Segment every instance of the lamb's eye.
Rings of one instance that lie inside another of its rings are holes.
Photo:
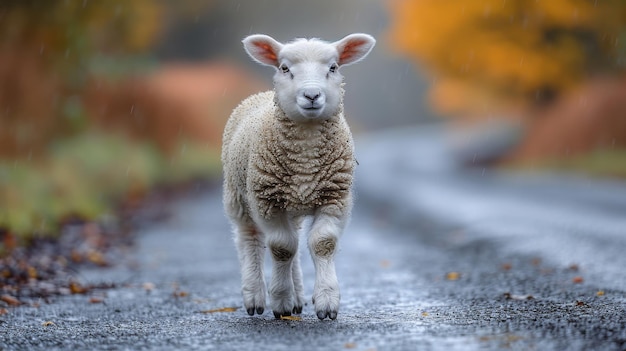
[[[282,73],[286,73],[290,72],[289,68],[285,65],[284,64],[280,66],[279,69],[280,69]]]
[[[331,73],[335,73],[337,71],[338,67],[338,65],[334,63],[330,66],[329,70]]]

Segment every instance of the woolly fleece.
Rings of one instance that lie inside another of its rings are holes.
[[[288,118],[278,104],[273,90],[251,96],[243,101],[232,113],[225,128],[223,139],[222,161],[224,168],[224,202],[229,215],[248,220],[253,212],[268,220],[285,211],[295,215],[310,213],[319,208],[322,212],[338,218],[351,204],[351,191],[355,162],[352,136],[343,114],[343,102],[332,117],[324,121],[314,120],[304,123],[296,123]],[[342,87],[342,100],[344,92]]]

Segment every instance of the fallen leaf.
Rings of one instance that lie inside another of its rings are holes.
[[[19,300],[12,296],[6,294],[1,296],[0,297],[0,301],[2,301],[6,303],[11,306],[17,306],[21,304],[21,303]]]
[[[583,283],[584,279],[580,276],[577,276],[572,279],[572,282],[576,284]]]
[[[504,263],[501,265],[501,269],[507,271],[511,270],[512,266],[512,264],[508,263]]]
[[[297,316],[282,316],[281,314],[280,319],[283,320],[300,321],[302,320],[302,318]]]
[[[47,321],[43,323],[42,322],[42,326],[46,327],[51,326],[55,326],[57,325],[53,322],[51,321]]]
[[[381,260],[380,262],[380,266],[383,268],[389,268],[391,264],[389,260]]]
[[[446,279],[449,280],[454,281],[459,279],[460,277],[460,273],[456,272],[450,272],[446,274]]]
[[[579,266],[576,264],[571,264],[568,268],[569,270],[574,271],[579,271]]]
[[[155,284],[154,284],[150,282],[146,282],[142,284],[142,288],[148,292],[150,292],[155,289]]]
[[[202,313],[213,313],[230,312],[234,312],[238,310],[238,307],[224,307],[226,308],[213,309],[209,310],[204,310],[200,312]]]
[[[507,292],[503,294],[505,298],[505,299],[516,300],[530,300],[534,299],[534,296],[532,295],[515,295],[508,292]]]
[[[73,294],[84,294],[89,290],[80,284],[74,281],[71,281],[69,285],[70,292]]]
[[[104,299],[101,297],[91,297],[89,300],[89,302],[93,304],[102,303],[104,302]]]
[[[82,262],[84,259],[83,255],[78,251],[76,250],[72,250],[70,257],[73,262],[78,263]]]
[[[90,250],[87,255],[88,260],[93,263],[100,266],[108,266],[108,263],[102,253],[96,250]]]
[[[539,266],[541,263],[542,262],[540,258],[533,258],[531,262],[532,265],[535,266]]]
[[[356,343],[350,342],[345,344],[344,343],[344,348],[349,349],[353,349],[357,347]]]
[[[423,312],[420,314],[424,317],[430,316],[429,315],[429,313],[427,312]]]
[[[37,279],[38,276],[37,271],[34,267],[30,266],[29,266],[27,270],[27,271],[29,278],[33,279]]]
[[[577,300],[575,303],[576,306],[586,307],[589,305],[583,301],[581,301]]]
[[[598,296],[604,296],[605,294],[606,293],[602,290],[599,291],[595,294]]]
[[[173,295],[176,297],[186,297],[190,294],[188,292],[182,291],[174,291]]]
[[[8,314],[8,310],[4,308],[0,308],[0,315],[3,315]]]

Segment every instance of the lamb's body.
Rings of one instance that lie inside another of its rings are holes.
[[[353,143],[351,134],[343,114],[343,78],[337,70],[342,65],[356,62],[368,54],[376,41],[368,35],[354,34],[334,43],[301,39],[284,45],[265,35],[254,35],[243,40],[246,51],[258,62],[278,68],[274,77],[274,90],[254,95],[245,100],[233,111],[224,132],[222,158],[224,169],[224,203],[227,214],[233,224],[242,273],[242,290],[245,308],[250,315],[264,313],[266,290],[263,269],[264,252],[267,245],[273,259],[272,279],[269,288],[271,307],[277,318],[294,313],[301,313],[304,303],[303,285],[298,253],[298,233],[302,217],[307,215],[312,217],[308,234],[308,245],[316,270],[316,276],[313,299],[317,316],[321,319],[337,317],[340,295],[334,264],[337,242],[349,218],[352,205],[351,188],[354,168]]]
[[[223,160],[237,166],[225,169],[225,197],[232,208],[229,212],[239,213],[244,217],[250,215],[250,206],[254,206],[254,211],[266,219],[272,219],[278,214],[286,211],[293,215],[304,214],[312,214],[315,209],[320,208],[332,215],[337,216],[350,206],[351,197],[350,192],[354,167],[353,144],[351,133],[344,118],[342,108],[331,118],[320,123],[297,123],[287,118],[275,102],[273,90],[254,95],[246,99],[234,110],[224,132]],[[254,131],[250,136],[249,130]]]

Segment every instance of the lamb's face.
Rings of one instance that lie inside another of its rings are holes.
[[[367,55],[376,42],[371,36],[364,34],[352,34],[337,42],[330,43],[315,39],[300,39],[287,44],[282,44],[265,35],[253,35],[244,39],[244,47],[251,57],[263,64],[275,67],[274,86],[279,105],[290,119],[297,121],[308,121],[328,119],[337,113],[342,99],[341,85],[344,77],[339,73],[339,67],[359,61]]]
[[[330,118],[336,113],[341,101],[341,85],[343,78],[339,72],[338,53],[332,45],[318,41],[299,40],[293,43],[285,45],[279,53],[279,65],[274,77],[274,84],[279,104],[290,118],[295,120],[324,119]]]

